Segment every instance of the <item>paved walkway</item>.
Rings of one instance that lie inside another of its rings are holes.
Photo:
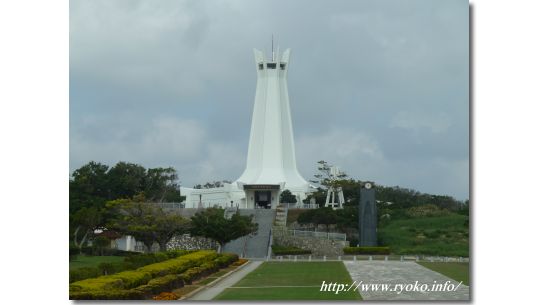
[[[233,285],[239,281],[249,273],[255,269],[264,262],[262,261],[250,261],[243,267],[239,270],[235,272],[223,279],[212,285],[211,284],[194,295],[187,300],[211,300],[214,298],[227,288]]]
[[[419,287],[423,284],[428,284],[430,289],[434,283],[443,284],[448,280],[457,287],[458,282],[413,262],[385,261],[345,261],[344,263],[352,279],[358,284],[362,281],[362,284],[391,284],[393,288],[395,284],[400,284],[414,286],[417,281]],[[367,291],[359,286],[359,292],[364,300],[469,300],[469,287],[462,284],[454,291],[431,291],[427,292],[415,291],[402,291],[403,286],[399,288],[400,294],[396,291]]]

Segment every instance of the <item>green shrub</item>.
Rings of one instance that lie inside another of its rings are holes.
[[[152,278],[150,272],[130,271],[126,271],[115,274],[97,277],[98,278],[92,278],[72,283],[69,288],[75,288],[78,290],[103,290],[126,289],[133,288],[139,286],[148,282]]]
[[[208,250],[203,250],[196,252],[192,253],[173,259],[158,263],[145,266],[138,269],[137,270],[151,273],[153,277],[162,276],[169,274],[174,273],[178,274],[183,272],[190,268],[211,260],[217,257],[216,251]]]
[[[162,262],[171,259],[195,252],[191,250],[172,250],[172,251],[152,253],[147,253],[136,255],[129,256],[125,258],[125,263],[130,265],[130,269],[134,269],[142,267],[151,264]]]
[[[148,292],[151,292],[151,294],[158,294],[165,291],[170,291],[177,288],[184,286],[184,281],[182,276],[174,274],[170,274],[165,276],[155,278],[151,280],[145,285],[143,285],[135,289],[141,293],[148,295]]]
[[[198,267],[194,267],[192,268],[191,268],[182,273],[181,276],[185,282],[190,284],[197,279],[198,279],[202,271],[202,269]]]
[[[106,291],[102,290],[94,291],[90,291],[70,292],[69,296],[70,300],[140,300],[144,299],[144,295],[137,291],[132,289],[128,290],[116,290]]]
[[[213,272],[219,269],[219,267],[228,265],[237,259],[237,255],[231,254],[218,255],[213,251],[198,251],[161,262],[149,265],[130,271],[124,271],[119,273],[75,282],[70,285],[70,299],[87,299],[91,300],[108,299],[144,299],[151,295],[182,286],[184,282],[193,280]]]
[[[390,254],[390,250],[389,247],[345,247],[343,250],[345,255],[346,254],[373,254],[386,255]]]
[[[176,258],[187,254],[196,252],[199,250],[170,250],[162,253],[164,253],[167,255],[168,259]]]
[[[134,269],[147,265],[159,262],[153,253],[146,253],[144,254],[128,256],[125,259],[125,263],[129,264],[132,268],[133,269]]]
[[[90,278],[98,277],[98,276],[102,275],[101,271],[97,268],[87,267],[81,267],[83,268],[79,268],[72,270],[69,271],[69,281],[70,283]]]
[[[104,275],[111,275],[123,271],[132,270],[151,264],[182,256],[196,251],[194,250],[173,250],[171,251],[142,254],[143,253],[130,252],[123,262],[109,263],[102,263],[97,266],[99,267],[86,267],[80,268],[70,271],[69,283],[70,283]],[[77,248],[70,247],[70,253],[72,253],[72,248],[78,252],[80,250]],[[127,251],[121,251],[122,254]]]
[[[440,230],[426,230],[425,232],[424,230],[424,235],[428,238],[438,238],[441,234]]]
[[[127,270],[132,269],[130,265],[123,262],[111,263],[106,263],[106,262],[98,265],[97,270],[99,270],[100,275],[108,275],[116,273]]]
[[[123,282],[124,288],[133,288],[145,284],[153,278],[149,272],[144,272],[137,270],[133,270],[131,271],[126,271],[122,272],[109,276],[112,279],[119,279]]]
[[[423,204],[425,205],[415,206],[410,208],[406,211],[406,215],[413,218],[424,217],[429,217],[446,216],[452,214],[451,212],[446,209],[441,209],[437,206],[432,204]]]
[[[355,246],[359,243],[359,239],[355,237],[348,237],[348,239],[350,246]]]
[[[181,275],[185,282],[190,284],[191,283],[201,278],[218,270],[215,263],[213,264],[209,264],[205,263],[198,267],[194,267],[189,269],[183,273]]]
[[[223,268],[228,266],[234,262],[238,260],[238,256],[236,254],[227,253],[223,254],[220,254],[215,260],[206,262],[199,266],[190,268],[181,274],[181,276],[186,283],[191,283],[205,276],[215,272],[219,270],[219,268]]]
[[[311,250],[299,249],[301,248],[294,247],[280,246],[276,245],[272,245],[272,251],[274,255],[298,255],[311,254]]]
[[[217,264],[219,268],[221,268],[227,266],[232,263],[238,260],[239,258],[237,254],[231,253],[222,253],[219,257],[215,259],[215,261]]]
[[[69,250],[69,260],[75,260],[79,254],[79,248],[74,246],[70,245]]]
[[[153,253],[154,256],[156,261],[159,262],[164,261],[170,259],[166,253],[160,252],[156,252],[158,253]]]
[[[122,280],[117,278],[111,278],[111,276],[99,276],[101,277],[87,279],[80,281],[75,282],[70,284],[70,290],[78,291],[89,290],[117,290],[125,288],[124,284]]]
[[[173,285],[171,286],[176,286],[182,282],[182,277],[176,274],[170,274],[162,277],[155,278],[149,281],[147,285],[153,286],[157,286],[161,287],[168,286]]]

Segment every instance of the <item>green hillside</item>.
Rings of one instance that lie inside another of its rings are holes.
[[[447,256],[458,256],[469,257],[469,239],[468,216],[451,213],[444,216],[401,219],[397,219],[381,223],[378,229],[378,237],[381,244],[389,246],[395,254],[417,254]]]

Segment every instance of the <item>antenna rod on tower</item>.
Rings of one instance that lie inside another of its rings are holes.
[[[275,55],[274,53],[273,40],[273,33],[272,36],[272,59],[273,63],[275,59],[274,56],[275,58],[274,54]]]

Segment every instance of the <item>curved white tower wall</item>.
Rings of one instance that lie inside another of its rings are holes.
[[[261,51],[254,49],[255,61],[257,72],[257,82],[254,107],[252,119],[246,169],[237,182],[250,185],[257,184],[279,184],[293,192],[308,192],[310,188],[309,184],[298,172],[296,164],[293,132],[287,85],[287,74],[289,66],[290,50],[284,51],[280,57],[278,50],[275,58],[267,59]]]
[[[255,49],[254,51],[257,74],[257,81],[246,168],[240,178],[233,183],[227,184],[220,188],[204,189],[181,188],[182,195],[186,196],[185,207],[196,208],[214,206],[248,208],[275,208],[279,203],[279,195],[285,189],[290,190],[297,198],[297,206],[302,206],[302,200],[314,190],[306,180],[298,172],[296,164],[293,132],[287,85],[287,74],[289,66],[290,50],[288,49],[280,55],[278,51],[267,60],[262,52]]]

